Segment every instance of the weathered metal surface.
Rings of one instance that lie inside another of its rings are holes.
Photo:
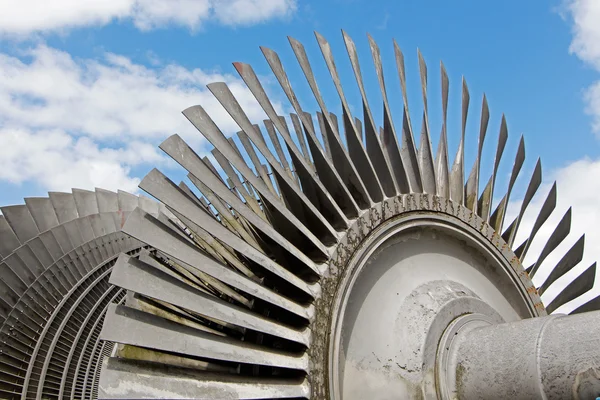
[[[402,135],[400,152],[405,170],[409,179],[411,192],[419,193],[422,192],[422,178],[419,166],[417,153],[410,117],[406,84],[406,77],[404,59],[403,53],[395,40],[393,42],[396,61],[399,76],[402,95],[404,105],[402,119]]]
[[[306,398],[310,394],[308,381],[300,379],[278,379],[244,378],[232,376],[223,376],[200,373],[191,370],[168,368],[157,366],[150,368],[141,368],[132,363],[112,358],[107,360],[101,379],[99,397],[105,399],[135,399],[153,397],[176,399],[208,398],[217,400],[279,398]]]
[[[544,246],[536,262],[528,268],[529,275],[533,277],[539,268],[542,263],[546,258],[566,237],[570,231],[571,223],[572,210],[570,207],[557,225]]]
[[[37,231],[34,237],[24,240],[29,235],[21,236],[24,242],[16,243],[17,238],[9,221],[2,225],[4,230],[0,233],[0,242],[6,241],[12,249],[9,254],[2,253],[2,284],[8,284],[0,295],[0,303],[11,306],[3,309],[0,331],[2,341],[0,357],[0,372],[3,377],[0,387],[0,398],[60,398],[71,395],[71,386],[76,377],[75,366],[76,359],[85,348],[80,338],[92,333],[90,329],[104,314],[104,304],[116,298],[116,294],[125,292],[118,288],[109,288],[108,283],[112,259],[122,252],[131,252],[141,247],[140,243],[118,232],[117,222],[122,216],[117,207],[116,193],[99,190],[95,192],[74,190],[73,193],[50,193],[50,198],[27,198],[25,206],[17,206],[22,215],[30,215],[36,229],[34,230],[29,222],[24,225],[31,233]],[[84,364],[89,363],[91,354],[87,354]]]
[[[548,304],[546,308],[549,313],[551,313],[561,306],[578,297],[592,289],[596,273],[596,263],[595,263],[570,283]],[[586,327],[585,329],[590,329]]]
[[[462,103],[461,136],[454,162],[450,171],[450,199],[460,204],[464,204],[464,154],[465,140],[466,122],[470,98],[465,78],[463,76],[462,83]]]
[[[449,187],[450,183],[449,178],[448,153],[447,134],[447,114],[449,90],[449,81],[446,70],[443,63],[440,61],[441,83],[442,113],[442,122],[441,131],[438,143],[438,148],[435,161],[435,173],[437,181],[437,195],[445,198],[449,198]]]
[[[508,137],[507,125],[505,117],[503,114],[500,129],[497,144],[493,167],[492,174],[481,195],[478,201],[478,215],[484,219],[487,223],[489,221],[492,203],[496,177],[499,166]]]
[[[489,121],[489,110],[486,96],[484,94],[482,104],[480,128],[477,154],[475,161],[466,184],[466,206],[478,214],[478,203],[479,181],[481,155]]]
[[[423,189],[424,193],[437,194],[437,184],[436,180],[430,135],[428,103],[427,96],[427,67],[424,59],[420,51],[417,49],[420,75],[421,79],[421,86],[423,101],[423,113],[421,133],[420,143],[418,151],[419,166],[422,174],[423,184]]]
[[[12,206],[0,207],[0,209],[6,220],[11,227],[14,233],[20,242],[24,243],[39,234],[37,227],[28,209],[25,205]]]
[[[111,276],[110,282],[121,287],[146,296],[217,320],[280,337],[307,345],[309,331],[300,332],[294,329],[261,318],[240,307],[204,294],[182,283],[147,264],[135,259],[121,257],[117,263]]]
[[[308,369],[308,355],[299,355],[285,352],[263,349],[258,346],[247,344],[228,338],[221,338],[172,322],[151,314],[143,312],[125,306],[111,305],[108,310],[104,327],[100,336],[104,340],[182,354],[190,356],[234,362],[238,362],[304,370]]]
[[[488,398],[493,399],[595,399],[600,391],[600,378],[598,350],[600,343],[600,311],[574,316],[550,316],[497,325],[475,326],[471,328],[467,325],[457,332],[457,336],[452,343],[453,350],[452,361],[455,379],[449,398],[472,399]]]
[[[556,265],[538,290],[541,296],[548,288],[551,285],[558,279],[569,271],[574,267],[582,260],[584,251],[585,235],[582,235],[581,237],[571,248]]]
[[[216,282],[220,282],[280,307],[302,316],[307,314],[306,309],[250,279],[228,268],[212,259],[188,242],[183,241],[173,230],[169,230],[157,220],[140,210],[131,215],[124,227],[124,232],[148,244],[180,262],[188,271],[199,271],[214,278]]]
[[[384,151],[384,156],[389,164],[395,180],[395,183],[399,193],[408,193],[410,190],[409,183],[409,179],[404,166],[404,162],[401,157],[400,149],[394,125],[392,121],[392,113],[389,104],[385,83],[379,47],[369,34],[369,42],[381,93],[383,102],[384,113],[383,120],[383,127],[382,144]]]
[[[538,159],[524,197],[518,214],[507,230],[503,233],[503,237],[512,248],[513,246],[517,231],[525,211],[533,198],[542,181],[541,161]]]
[[[300,118],[305,131],[316,172],[318,173],[319,179],[314,182],[322,182],[324,186],[323,191],[331,193],[328,197],[332,197],[346,216],[351,217],[358,215],[359,207],[357,203],[361,201],[353,196],[358,188],[350,187],[344,182],[350,177],[344,177],[340,176],[330,157],[325,154],[316,136],[314,126],[309,114],[303,111],[291,87],[291,85],[277,54],[271,50],[263,47],[261,49],[265,57],[296,113]],[[253,89],[253,85],[248,84],[247,75],[250,70],[254,78],[255,76],[250,66],[244,64],[236,63],[237,70],[245,81],[257,100],[261,99]],[[268,116],[270,109],[261,104]],[[307,77],[312,76],[312,72],[304,72]],[[305,65],[301,61],[301,66]],[[357,192],[355,196],[360,196]],[[364,194],[364,189],[361,194]]]
[[[380,181],[382,189],[387,197],[392,197],[400,192],[399,191],[392,176],[390,165],[384,154],[374,119],[369,105],[358,59],[358,54],[353,40],[342,30],[343,37],[353,69],[356,81],[358,85],[362,100],[363,107],[365,134],[364,149],[365,147],[369,158],[369,163],[372,163],[373,172]],[[350,125],[354,127],[357,137],[362,138],[362,124],[357,118],[351,119],[350,111],[344,108],[344,123],[351,128]],[[373,200],[380,201],[376,196]],[[372,171],[366,171],[367,174]],[[344,103],[347,103],[344,98]]]
[[[550,190],[546,199],[543,204],[537,217],[535,221],[531,232],[529,236],[523,244],[516,249],[515,252],[520,258],[523,261],[531,244],[539,230],[553,212],[556,206],[556,199],[557,195],[556,188],[556,181]],[[512,243],[514,243],[514,232],[513,234],[513,239]],[[521,212],[519,215],[522,217]]]
[[[504,225],[504,222],[506,210],[515,183],[525,160],[525,151],[524,138],[522,135],[518,147],[515,157],[515,159],[509,181],[508,188],[497,207],[491,216],[489,222],[496,231],[501,232]],[[490,202],[493,198],[493,192],[490,196]]]

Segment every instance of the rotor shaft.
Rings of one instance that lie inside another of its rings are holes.
[[[454,393],[461,399],[591,399],[600,396],[600,311],[571,315],[554,315],[495,325],[469,327],[467,324],[457,332],[450,349],[452,355],[455,378],[452,383]]]

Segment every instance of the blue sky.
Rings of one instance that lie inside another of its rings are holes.
[[[473,163],[482,95],[487,94],[491,115],[481,175],[488,178],[501,116],[505,112],[510,133],[498,185],[505,187],[520,134],[525,134],[527,159],[512,205],[515,210],[538,155],[543,160],[545,183],[534,203],[540,205],[553,178],[559,178],[559,206],[574,205],[574,233],[566,249],[579,237],[579,231],[593,231],[588,238],[586,259],[599,256],[600,236],[593,233],[600,220],[595,201],[600,193],[600,27],[600,3],[594,0],[505,1],[487,2],[468,0],[458,2],[337,0],[325,1],[283,0],[169,0],[109,0],[97,3],[67,0],[39,1],[0,0],[0,163],[0,205],[21,203],[23,197],[44,195],[48,190],[66,190],[70,187],[136,190],[137,182],[156,164],[173,177],[180,171],[160,154],[155,145],[173,133],[179,133],[199,149],[208,148],[179,112],[194,103],[205,105],[228,135],[237,129],[203,87],[213,80],[228,82],[257,121],[263,116],[241,84],[230,62],[249,62],[264,80],[268,91],[283,112],[291,110],[270,72],[258,46],[266,46],[278,52],[306,111],[317,109],[286,38],[288,34],[304,43],[326,102],[336,111],[339,103],[312,31],[318,31],[330,41],[346,93],[355,111],[360,110],[360,101],[340,31],[344,29],[356,42],[369,97],[376,119],[380,121],[381,109],[366,33],[372,34],[381,48],[388,92],[400,124],[401,99],[391,40],[395,38],[405,54],[412,119],[417,133],[422,109],[416,51],[419,47],[428,65],[430,114],[433,146],[437,149],[441,113],[439,60],[443,60],[450,77],[449,152],[452,161],[458,144],[461,76],[467,79],[471,96],[466,152],[467,169]]]
[[[174,21],[151,28],[140,29],[132,18],[113,18],[110,22],[70,28],[68,24],[48,29],[4,33],[0,51],[8,56],[18,58],[26,63],[32,59],[23,53],[41,46],[66,53],[77,62],[97,61],[105,64],[107,52],[125,57],[133,63],[157,71],[172,63],[189,70],[200,69],[204,71],[235,75],[231,61],[249,62],[260,75],[269,75],[269,69],[258,46],[270,47],[279,53],[291,76],[299,82],[296,90],[308,100],[312,100],[286,38],[287,34],[303,42],[311,56],[326,99],[332,104],[338,103],[314,37],[314,29],[324,35],[333,46],[342,78],[347,82],[349,99],[356,101],[358,96],[340,32],[343,28],[353,37],[359,49],[367,87],[376,88],[376,79],[372,69],[366,33],[373,35],[381,47],[392,96],[398,87],[393,61],[392,37],[397,40],[405,54],[415,121],[418,121],[420,101],[416,49],[420,48],[429,66],[431,116],[437,119],[439,112],[439,60],[443,60],[450,76],[451,84],[450,117],[459,115],[461,75],[466,76],[472,99],[470,123],[473,127],[470,144],[475,148],[477,123],[482,93],[487,93],[492,115],[486,151],[491,157],[494,151],[492,143],[497,132],[501,113],[505,113],[509,124],[509,149],[515,147],[520,133],[525,134],[529,165],[533,165],[536,155],[542,157],[546,169],[560,167],[586,156],[596,158],[600,148],[591,128],[592,117],[585,113],[584,91],[599,73],[568,50],[573,38],[573,22],[562,1],[530,2],[509,1],[486,3],[477,1],[437,2],[381,1],[375,6],[364,0],[302,1],[280,1],[288,7],[287,12],[274,15],[256,24],[226,24],[208,16],[191,28],[180,21]],[[34,178],[24,181],[3,179],[0,203],[18,202],[23,196],[38,195],[49,188]],[[145,166],[132,163],[133,175],[143,174]],[[69,135],[86,135],[85,129],[69,128]],[[450,154],[456,147],[456,135],[450,134]],[[274,85],[273,96],[283,96]],[[438,131],[431,133],[435,143]],[[101,143],[111,146],[112,139]],[[164,131],[163,138],[174,132]],[[157,133],[152,139],[161,139]]]

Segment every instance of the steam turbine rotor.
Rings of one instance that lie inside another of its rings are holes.
[[[552,312],[592,289],[596,264],[562,288],[557,280],[581,263],[584,237],[572,246],[538,287],[531,280],[570,232],[571,210],[566,211],[532,264],[523,265],[531,245],[556,209],[556,184],[546,193],[537,194],[543,180],[540,160],[523,183],[527,190],[517,216],[507,221],[507,208],[525,162],[525,145],[522,136],[514,156],[505,156],[509,130],[503,115],[494,139],[494,160],[481,159],[491,117],[486,96],[482,98],[473,168],[464,168],[470,96],[465,79],[461,85],[461,123],[457,154],[449,163],[447,136],[456,130],[446,122],[450,89],[446,68],[441,64],[441,131],[435,152],[431,144],[428,99],[428,67],[418,52],[422,107],[417,144],[409,110],[404,56],[396,42],[392,43],[403,107],[392,108],[387,94],[396,91],[388,70],[386,86],[380,49],[368,36],[377,79],[383,118],[375,118],[369,105],[355,44],[345,32],[343,38],[360,95],[360,116],[345,96],[331,46],[319,33],[316,38],[341,103],[326,107],[303,44],[288,39],[319,110],[313,115],[304,110],[295,91],[302,83],[289,78],[276,52],[260,48],[288,102],[289,115],[283,115],[250,65],[234,62],[234,67],[268,118],[259,125],[252,121],[225,82],[207,86],[241,130],[227,138],[201,104],[182,113],[212,145],[211,158],[201,156],[177,134],[166,139],[159,147],[187,172],[188,181],[177,183],[155,168],[139,184],[157,202],[119,192],[73,190],[73,194],[50,194],[49,199],[26,199],[26,205],[2,208],[0,223],[2,266],[2,339],[0,392],[7,398],[199,398],[222,399],[302,398],[319,399],[533,399],[591,398],[599,394],[600,330],[599,297],[562,316]],[[534,196],[546,196],[530,231],[523,235],[522,220]],[[514,159],[507,188],[498,179],[502,157]],[[551,287],[560,293],[546,305],[540,296]]]

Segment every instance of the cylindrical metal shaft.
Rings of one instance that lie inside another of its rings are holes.
[[[556,315],[476,328],[458,333],[454,356],[456,371],[456,392],[459,399],[594,399],[600,396],[600,311],[571,315]]]

